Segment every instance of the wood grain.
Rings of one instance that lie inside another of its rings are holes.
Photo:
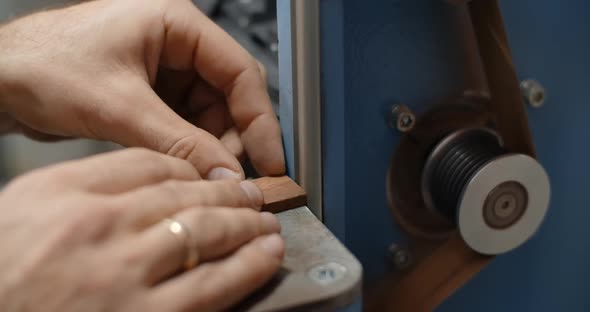
[[[254,183],[262,190],[264,198],[264,203],[262,207],[262,211],[268,211],[273,213],[277,213],[299,207],[307,204],[307,199],[305,191],[300,186],[287,176],[280,177],[264,177],[253,180]]]
[[[471,1],[470,8],[473,23],[486,73],[490,91],[492,95],[492,101],[490,108],[496,116],[497,124],[497,129],[503,138],[505,147],[512,152],[525,154],[535,158],[536,154],[528,121],[526,106],[520,91],[519,82],[513,62],[506,32],[504,26],[499,5],[497,0],[489,0],[487,1]]]

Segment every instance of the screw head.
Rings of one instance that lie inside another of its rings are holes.
[[[545,102],[546,96],[546,92],[543,86],[537,81],[533,79],[525,79],[520,84],[521,93],[525,100],[531,107],[538,108],[543,106]]]
[[[408,250],[399,246],[393,243],[389,248],[388,253],[389,253],[389,257],[392,263],[397,269],[402,270],[408,269],[412,264],[412,259],[411,255]]]
[[[309,278],[315,282],[322,285],[328,285],[333,283],[341,279],[346,275],[347,271],[346,267],[338,263],[334,262],[330,262],[317,265],[311,268],[308,273]]]
[[[408,129],[412,127],[414,122],[414,118],[413,115],[404,112],[404,113],[401,114],[399,120],[399,126],[397,127],[400,127],[404,129]]]
[[[391,111],[389,124],[391,128],[395,128],[401,132],[409,132],[414,127],[416,119],[414,115],[407,106],[401,104],[397,104],[392,107]]]

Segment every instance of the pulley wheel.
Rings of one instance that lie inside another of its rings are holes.
[[[510,153],[503,148],[502,140],[496,133],[488,129],[462,129],[449,135],[440,141],[431,152],[425,164],[422,175],[422,193],[426,207],[435,213],[442,215],[455,223],[464,241],[474,250],[483,254],[493,255],[507,252],[521,245],[534,235],[544,219],[549,205],[550,189],[549,179],[543,167],[533,158],[527,155]]]

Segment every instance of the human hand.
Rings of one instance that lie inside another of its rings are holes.
[[[279,125],[267,95],[264,70],[255,59],[187,0],[155,0],[148,3],[140,0],[97,0],[61,9],[42,12],[16,20],[0,28],[0,105],[17,122],[18,128],[33,137],[47,140],[63,136],[109,140],[125,146],[141,146],[187,160],[194,165],[202,176],[210,178],[243,177],[243,171],[236,157],[246,153],[260,175],[279,175],[285,171],[284,158]]]
[[[252,210],[262,204],[262,194],[250,181],[202,181],[194,167],[184,160],[141,149],[129,149],[42,169],[19,178],[0,192],[0,310],[7,311],[217,311],[233,305],[265,283],[279,267],[283,253],[283,244],[278,233],[281,227],[273,215]],[[166,218],[172,218],[184,224],[190,233],[188,243],[173,234],[161,221]],[[199,262],[194,269],[181,272],[188,251],[186,242],[194,252]]]

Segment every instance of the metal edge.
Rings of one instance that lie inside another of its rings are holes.
[[[294,156],[295,167],[294,178],[305,190],[308,196],[308,206],[319,219],[323,220],[322,177],[321,120],[320,58],[320,23],[319,0],[291,0],[291,29],[292,77]]]
[[[320,312],[335,311],[353,304],[362,298],[362,289],[363,267],[359,261],[310,210],[306,205],[276,214],[282,226],[282,233],[286,246],[285,258],[281,269],[275,278],[231,311],[268,312],[273,311],[292,312],[309,311]],[[345,273],[336,280],[323,284],[319,282],[310,276],[312,270],[329,263],[334,263],[345,268]]]
[[[468,182],[463,189],[461,193],[459,206],[457,210],[457,222],[460,235],[466,244],[473,250],[483,255],[492,256],[504,254],[516,249],[520,247],[533,237],[544,222],[547,213],[549,208],[551,190],[549,177],[546,171],[536,159],[528,155],[516,153],[509,153],[495,157],[482,166],[478,171]],[[500,182],[515,181],[522,184],[530,174],[531,170],[519,171],[523,164],[519,166],[514,166],[514,170],[506,170],[505,178],[496,183],[492,183],[489,189],[485,188],[481,186],[481,179],[486,180],[486,174],[490,173],[495,180],[498,176],[498,171],[490,168],[498,167],[500,162],[501,167],[510,167],[515,160],[513,159],[521,159],[537,169],[537,179],[530,179],[531,182],[536,181],[536,183],[526,184],[523,185],[533,200],[529,200],[527,211],[522,216],[515,224],[506,229],[494,229],[489,227],[483,220],[483,215],[481,222],[477,222],[472,219],[467,222],[462,222],[462,212],[475,206],[482,206],[485,199],[493,187],[498,185]],[[477,223],[486,230],[476,231],[485,237],[487,242],[497,240],[494,235],[504,233],[505,239],[499,244],[506,243],[502,249],[496,246],[497,250],[491,251],[492,248],[484,248],[474,245],[472,237],[465,237],[465,225],[472,226]],[[487,191],[484,197],[482,195],[482,205],[471,205],[465,195],[471,187],[473,189],[475,184],[475,189],[483,189]],[[523,229],[530,234],[525,238],[520,237],[519,243],[513,243],[511,248],[506,242],[514,242],[514,237],[519,238],[517,234],[522,234]],[[536,208],[532,203],[539,203],[538,197],[540,197],[541,208]],[[530,218],[540,220],[534,225],[530,224]],[[517,174],[523,172],[528,173],[524,177]],[[546,182],[547,190],[543,189],[544,182]],[[543,201],[543,195],[546,195],[547,199]],[[514,235],[506,235],[506,233],[514,233]],[[510,163],[505,163],[507,159]]]

